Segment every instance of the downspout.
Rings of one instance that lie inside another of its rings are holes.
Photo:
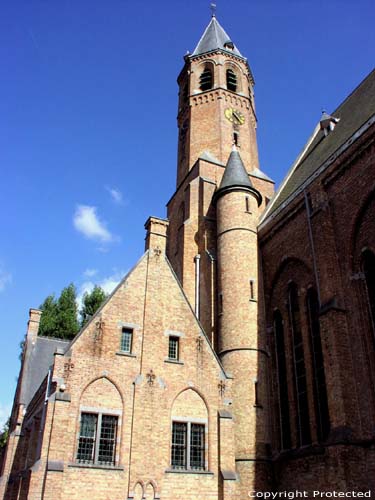
[[[47,411],[48,399],[50,391],[52,373],[52,369],[50,366],[48,373],[48,375],[46,389],[42,414],[39,432],[38,441],[38,446],[36,456],[37,461],[40,458],[42,445],[43,436]]]
[[[316,257],[313,236],[311,222],[311,211],[307,193],[306,189],[304,189],[304,195],[305,205],[307,216],[308,227],[310,244],[313,261],[313,267],[317,291],[319,305],[321,305],[321,301],[320,288],[319,279],[317,270]]]
[[[199,301],[200,297],[200,258],[201,258],[200,254],[197,254],[194,259],[195,265],[195,314],[198,319],[199,319],[200,309],[200,305]]]

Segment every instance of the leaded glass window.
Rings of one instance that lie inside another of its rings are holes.
[[[132,342],[133,330],[128,328],[122,328],[120,351],[130,353],[131,351],[132,346]]]
[[[205,425],[196,423],[186,422],[173,422],[172,429],[171,465],[173,469],[182,470],[205,470]]]
[[[80,431],[77,455],[77,461],[80,463],[106,465],[115,465],[115,459],[116,441],[118,420],[117,416],[94,413],[81,413]]]
[[[168,358],[174,360],[178,360],[179,358],[179,339],[178,337],[170,336],[169,339],[169,343]]]

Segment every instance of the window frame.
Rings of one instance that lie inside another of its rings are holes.
[[[168,338],[168,357],[167,359],[171,361],[179,361],[180,359],[180,337],[175,335],[169,335]],[[173,357],[170,356],[171,352],[171,344],[174,340],[176,344],[176,355],[177,356]]]
[[[133,343],[134,329],[129,327],[122,327],[121,331],[120,346],[120,352],[122,353],[131,354],[132,352]],[[123,347],[123,340],[124,334],[129,334],[130,332],[129,350],[124,350]]]
[[[86,408],[81,408],[79,416],[79,426],[77,434],[77,447],[75,457],[75,461],[77,464],[90,466],[105,467],[116,467],[117,463],[118,438],[120,434],[121,414],[122,413],[108,410],[101,410],[97,409],[93,410]],[[81,437],[87,439],[87,436],[83,436],[81,433],[82,429],[82,423],[83,415],[92,415],[96,416],[95,433],[92,446],[91,459],[79,459]],[[106,438],[102,438],[103,426],[103,417],[113,417],[115,420],[115,428],[111,453],[113,459],[110,461],[105,461],[99,460],[101,441]]]
[[[176,417],[172,419],[171,426],[171,437],[170,464],[171,470],[176,471],[204,472],[208,470],[207,464],[208,466],[207,453],[208,449],[207,444],[207,438],[208,434],[207,429],[207,421],[199,421],[194,419],[190,420]],[[173,446],[177,446],[173,444],[174,428],[174,424],[185,425],[185,440],[186,442],[184,452],[185,465],[179,465],[173,465]],[[192,426],[199,426],[203,432],[202,443],[204,444],[199,447],[202,454],[202,465],[195,467],[191,465],[192,458],[192,454],[191,452],[194,447],[192,443]]]

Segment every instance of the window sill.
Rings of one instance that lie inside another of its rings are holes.
[[[163,361],[166,363],[168,363],[180,365],[184,365],[184,361],[183,363],[182,361],[168,358],[167,358]]]
[[[116,355],[128,357],[134,358],[138,357],[134,354],[122,351],[118,351],[117,353],[116,351]]]
[[[165,472],[166,473],[186,474],[192,474],[209,475],[213,476],[214,474],[213,472],[205,470],[198,470],[178,469],[166,469]]]
[[[72,462],[68,464],[68,467],[75,468],[84,468],[97,469],[114,471],[124,471],[124,467],[120,466],[93,464],[88,464]]]

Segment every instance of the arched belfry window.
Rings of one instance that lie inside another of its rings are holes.
[[[371,317],[373,331],[375,335],[375,257],[374,253],[369,250],[365,250],[362,255],[363,258],[362,265],[364,275],[366,284],[367,293],[369,309]]]
[[[330,427],[328,404],[323,355],[320,332],[319,315],[319,303],[317,293],[312,287],[307,294],[307,306],[309,323],[311,351],[314,382],[314,395],[316,414],[317,432],[318,442],[327,439],[329,433]]]
[[[236,92],[237,90],[237,77],[235,73],[232,69],[228,69],[226,72],[226,79],[227,89],[231,91]]]
[[[276,310],[273,317],[275,341],[276,359],[277,366],[278,384],[279,407],[280,423],[280,449],[289,449],[291,446],[290,419],[287,377],[286,363],[285,346],[283,320],[280,311]]]
[[[296,406],[297,430],[298,445],[301,446],[311,443],[310,423],[309,414],[307,386],[305,362],[304,357],[303,340],[301,324],[301,315],[300,311],[297,286],[291,282],[288,292],[288,297],[290,321],[292,332],[293,355],[294,365],[294,379]]]
[[[203,91],[209,90],[213,88],[213,72],[211,67],[206,65],[203,71],[200,76],[200,89]]]

